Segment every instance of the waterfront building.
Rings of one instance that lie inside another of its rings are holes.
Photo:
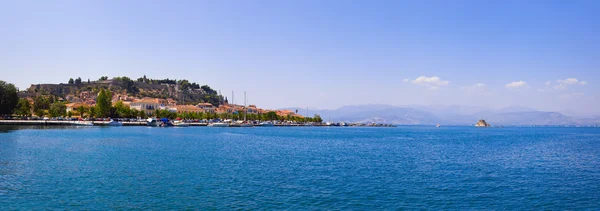
[[[204,110],[204,112],[214,114],[216,109],[217,108],[212,105],[213,104],[207,103],[201,103],[197,104],[197,107]]]
[[[164,100],[159,99],[155,98],[142,98],[142,99],[135,101],[130,104],[130,108],[133,109],[140,111],[144,111],[147,115],[151,115],[155,110],[160,109],[165,107]]]

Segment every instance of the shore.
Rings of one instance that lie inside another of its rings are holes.
[[[69,126],[80,126],[84,124],[93,124],[93,126],[106,126],[110,121],[83,121],[51,120],[0,120],[0,125],[46,125]],[[312,125],[298,124],[275,124],[272,126],[279,127],[314,127],[312,126],[321,127],[341,127],[336,125],[316,124]],[[147,122],[122,122],[124,126],[147,126]],[[354,126],[377,127],[394,127],[391,125],[378,124],[376,125],[369,125],[362,124],[358,125],[347,125],[350,126]],[[208,126],[208,123],[190,122],[188,126]],[[255,124],[254,126],[260,127],[260,124]]]

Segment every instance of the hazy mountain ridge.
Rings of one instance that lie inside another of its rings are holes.
[[[476,106],[443,106],[439,105],[431,106],[402,106],[382,105],[378,104],[376,105],[361,105],[345,106],[332,110],[308,110],[309,115],[319,114],[326,121],[337,121],[371,123],[371,122],[414,125],[425,124],[470,125],[474,124],[480,119],[484,119],[489,123],[493,125],[600,125],[600,117],[591,115],[584,118],[567,116],[559,112],[553,112],[541,111],[521,106],[511,106],[499,109],[493,109]],[[307,113],[306,109],[296,108],[286,108],[290,110],[298,110],[299,113],[304,115]]]

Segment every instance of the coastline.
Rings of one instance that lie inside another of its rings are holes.
[[[82,123],[87,124],[91,123],[94,126],[90,125],[89,127],[98,126],[108,126],[109,121],[83,121],[51,120],[0,120],[0,125],[21,125],[25,126],[34,125],[42,125],[47,126],[51,125],[62,126],[81,126]],[[307,125],[303,124],[274,124],[271,126],[280,127],[349,127],[354,127],[358,126],[365,127],[395,127],[395,125],[387,125],[383,124],[371,125],[355,125],[341,126],[322,124]],[[146,122],[122,122],[124,126],[148,126]],[[189,126],[195,126],[197,127],[208,126],[208,123],[189,122]],[[255,124],[252,126],[259,127],[265,127],[259,124]]]

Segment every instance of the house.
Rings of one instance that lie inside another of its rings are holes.
[[[189,105],[175,105],[177,106],[172,106],[169,108],[174,109],[175,109],[175,112],[180,113],[203,113],[204,111],[205,110],[197,106]]]
[[[141,99],[131,103],[129,108],[134,109],[140,111],[144,111],[147,115],[151,115],[155,110],[165,108],[164,100],[159,99],[155,98],[143,98]]]
[[[274,111],[276,112],[278,116],[280,116],[284,117],[289,115],[290,116],[303,117],[302,115],[298,114],[293,111],[289,110],[276,110],[278,111]]]
[[[223,105],[219,106],[219,107],[215,109],[215,112],[220,114],[223,113],[232,113],[234,112],[234,108],[228,105]]]
[[[204,110],[204,112],[209,113],[215,113],[216,109],[212,104],[208,103],[200,103],[196,105],[198,106],[196,107],[198,107]]]
[[[249,105],[246,109],[247,114],[257,114],[261,113],[261,111],[262,109],[257,108],[256,105]]]
[[[83,103],[69,103],[65,105],[66,107],[66,112],[79,112],[78,109],[83,106],[85,108],[89,108],[90,106],[89,104]]]

